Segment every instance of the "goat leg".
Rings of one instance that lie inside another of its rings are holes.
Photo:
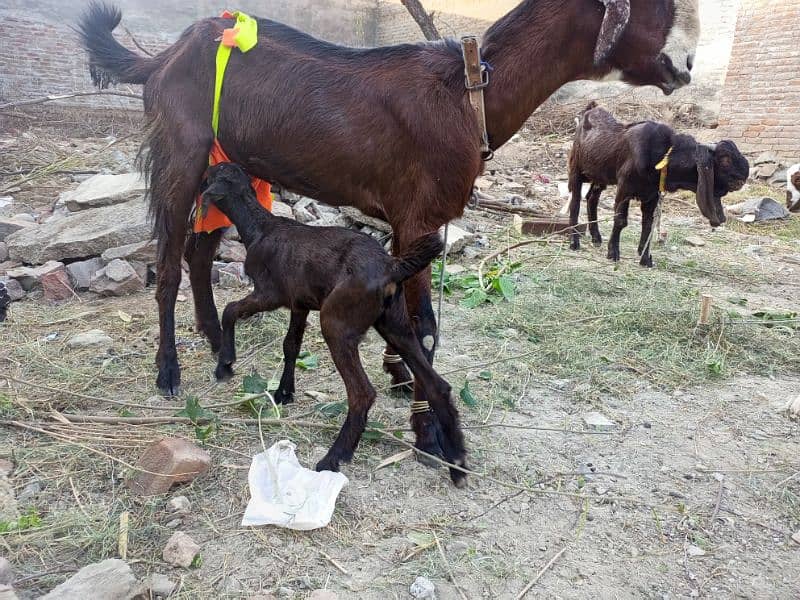
[[[614,224],[608,247],[608,258],[616,262],[620,261],[620,237],[622,229],[627,228],[627,223],[630,200],[624,197],[624,192],[619,191],[615,207],[615,213]]]
[[[295,372],[296,362],[301,346],[308,314],[308,310],[292,310],[289,328],[283,343],[284,361],[284,368],[278,389],[275,393],[274,399],[279,405],[294,402],[295,382]]]
[[[592,239],[593,244],[599,247],[602,243],[602,237],[600,233],[598,219],[598,205],[604,187],[593,184],[590,189],[587,195],[587,204],[589,223],[589,229]]]
[[[254,314],[276,308],[274,304],[267,302],[259,292],[255,291],[239,301],[229,303],[223,311],[222,326],[222,341],[218,357],[218,362],[215,372],[215,376],[218,381],[224,381],[230,379],[234,374],[232,366],[236,360],[235,335],[235,326],[237,321],[242,318],[246,318]]]
[[[221,345],[221,327],[211,285],[211,274],[213,258],[224,230],[218,230],[211,233],[202,233],[190,235],[187,241],[184,256],[188,263],[195,308],[195,318],[197,330],[204,334],[209,341],[213,352],[218,352]]]
[[[159,239],[159,260],[157,276],[157,288],[156,295],[159,311],[159,323],[160,327],[159,346],[156,356],[156,363],[158,367],[157,386],[165,396],[179,396],[180,378],[180,368],[177,357],[177,351],[175,343],[175,307],[181,276],[181,257],[185,228],[183,224],[184,231],[172,231],[173,235]],[[179,221],[172,225],[180,230]]]
[[[640,263],[643,267],[653,268],[653,261],[650,251],[652,234],[654,221],[654,215],[658,202],[658,196],[648,198],[642,202],[642,227],[639,246],[638,247],[638,254],[641,256]]]
[[[571,174],[569,182],[569,189],[571,193],[571,198],[569,206],[570,220],[570,224],[572,228],[570,249],[579,251],[581,243],[581,235],[577,228],[580,211],[582,184],[581,178],[577,175]]]

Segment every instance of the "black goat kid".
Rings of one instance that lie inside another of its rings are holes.
[[[569,158],[569,188],[572,194],[570,206],[570,223],[577,226],[580,209],[582,183],[591,183],[587,198],[590,232],[595,246],[602,243],[597,220],[597,209],[601,193],[609,185],[617,184],[614,225],[608,248],[608,259],[620,260],[619,242],[621,230],[626,227],[630,200],[637,197],[641,202],[643,218],[640,242],[638,249],[642,266],[653,267],[650,251],[650,241],[655,211],[659,202],[661,172],[656,168],[667,157],[665,191],[690,190],[696,193],[698,208],[714,228],[726,221],[721,199],[728,193],[742,188],[749,175],[749,164],[732,141],[726,140],[710,145],[699,144],[692,136],[679,134],[665,124],[651,121],[621,124],[608,112],[591,102],[579,119],[575,140]],[[577,250],[580,246],[580,234],[573,231],[571,248]]]
[[[347,390],[348,414],[337,439],[327,454],[316,466],[317,470],[338,470],[341,461],[350,461],[366,426],[368,412],[377,395],[361,365],[358,347],[368,329],[373,326],[387,343],[397,350],[415,376],[415,393],[427,398],[442,427],[444,439],[438,440],[447,461],[460,466],[465,465],[465,448],[457,411],[451,400],[451,386],[436,373],[425,357],[415,335],[406,307],[402,283],[425,269],[442,250],[442,241],[437,233],[425,235],[409,245],[401,256],[390,257],[377,241],[364,234],[338,227],[312,227],[270,214],[258,204],[248,176],[236,164],[220,164],[208,170],[208,186],[202,196],[204,206],[213,203],[234,223],[247,250],[245,272],[254,280],[255,292],[225,308],[222,320],[222,342],[216,372],[217,379],[230,378],[236,357],[234,331],[237,319],[286,306],[291,312],[289,330],[284,341],[284,371],[275,398],[277,402],[290,402],[294,391],[295,362],[299,352],[309,310],[319,311],[322,333]],[[465,472],[450,468],[451,479],[459,488],[465,484]],[[418,447],[429,447],[424,437],[427,428],[420,428],[416,433]]]

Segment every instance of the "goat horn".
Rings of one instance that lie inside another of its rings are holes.
[[[595,50],[594,57],[594,63],[596,67],[600,67],[605,63],[624,32],[630,18],[631,9],[629,0],[597,0],[605,6],[605,15],[602,23]]]

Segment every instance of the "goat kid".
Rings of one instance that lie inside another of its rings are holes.
[[[457,410],[451,400],[451,387],[428,362],[416,337],[406,307],[402,283],[427,267],[442,250],[443,244],[437,233],[428,234],[411,243],[401,256],[390,257],[377,241],[367,235],[338,227],[313,227],[271,214],[259,205],[247,175],[238,165],[221,164],[208,169],[208,186],[202,195],[204,207],[213,202],[235,225],[248,251],[244,269],[254,282],[255,291],[240,301],[228,304],[222,316],[222,343],[215,375],[222,380],[233,376],[232,366],[236,359],[234,330],[237,319],[283,307],[291,311],[290,325],[283,344],[285,364],[279,387],[275,395],[276,402],[291,402],[294,391],[295,366],[309,310],[319,311],[322,333],[347,390],[348,414],[336,441],[315,469],[337,471],[340,463],[350,461],[366,425],[368,412],[377,395],[361,365],[358,347],[368,329],[373,326],[387,343],[395,348],[414,374],[416,392],[423,392],[442,427],[443,439],[437,440],[447,461],[463,467],[466,453]],[[431,440],[424,439],[430,429],[415,427],[418,448],[430,448]],[[450,468],[451,479],[459,488],[465,484],[465,472]]]
[[[800,162],[787,170],[787,207],[790,212],[800,212]]]
[[[698,208],[714,228],[726,221],[721,199],[730,192],[741,189],[749,176],[749,163],[731,140],[726,140],[710,145],[698,143],[693,137],[677,133],[666,124],[650,121],[622,124],[592,101],[579,119],[574,143],[569,158],[570,222],[573,227],[578,224],[582,185],[588,181],[591,185],[586,197],[590,231],[594,245],[600,245],[602,241],[597,220],[597,210],[601,194],[608,185],[617,184],[614,224],[608,247],[608,258],[615,261],[620,259],[619,241],[622,229],[626,227],[630,201],[636,197],[642,202],[642,230],[638,250],[641,266],[653,267],[650,243],[655,211],[659,201],[661,172],[655,168],[669,153],[666,183],[666,191],[689,190],[695,192]],[[571,248],[580,249],[580,234],[573,230]]]

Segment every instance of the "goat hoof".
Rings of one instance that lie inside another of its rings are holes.
[[[570,247],[571,250],[575,251],[580,250],[580,242],[571,242]]]
[[[274,400],[276,404],[288,404],[294,402],[294,396],[293,392],[289,392],[282,389],[278,389],[274,395]]]
[[[180,395],[180,368],[176,360],[174,363],[163,366],[159,368],[159,372],[157,378],[157,387],[165,397],[176,397]]]
[[[315,470],[318,472],[328,471],[335,472],[339,472],[339,461],[329,456],[327,456],[320,461],[319,461],[315,467]]]
[[[234,372],[232,368],[232,364],[219,363],[215,370],[215,376],[218,381],[226,381],[232,378],[234,374]]]
[[[415,448],[426,454],[417,454],[417,460],[424,465],[433,468],[437,468],[441,466],[432,456],[446,461],[446,455],[444,449],[444,443],[445,437],[440,424],[438,420],[432,412],[412,415],[412,423],[416,438]]]
[[[602,245],[602,238],[600,237],[596,237],[598,238],[593,238],[592,242],[595,247],[598,247]]]
[[[648,256],[649,257],[643,257],[640,261],[640,265],[644,267],[651,268],[655,267],[653,262],[652,257]]]
[[[620,257],[619,252],[615,251],[609,251],[607,255],[607,258],[615,262],[619,262],[620,261]]]
[[[467,484],[467,474],[462,471],[456,469],[450,468],[450,474],[451,480],[456,488],[460,489],[464,489]],[[456,463],[465,468],[467,467],[463,460]]]

